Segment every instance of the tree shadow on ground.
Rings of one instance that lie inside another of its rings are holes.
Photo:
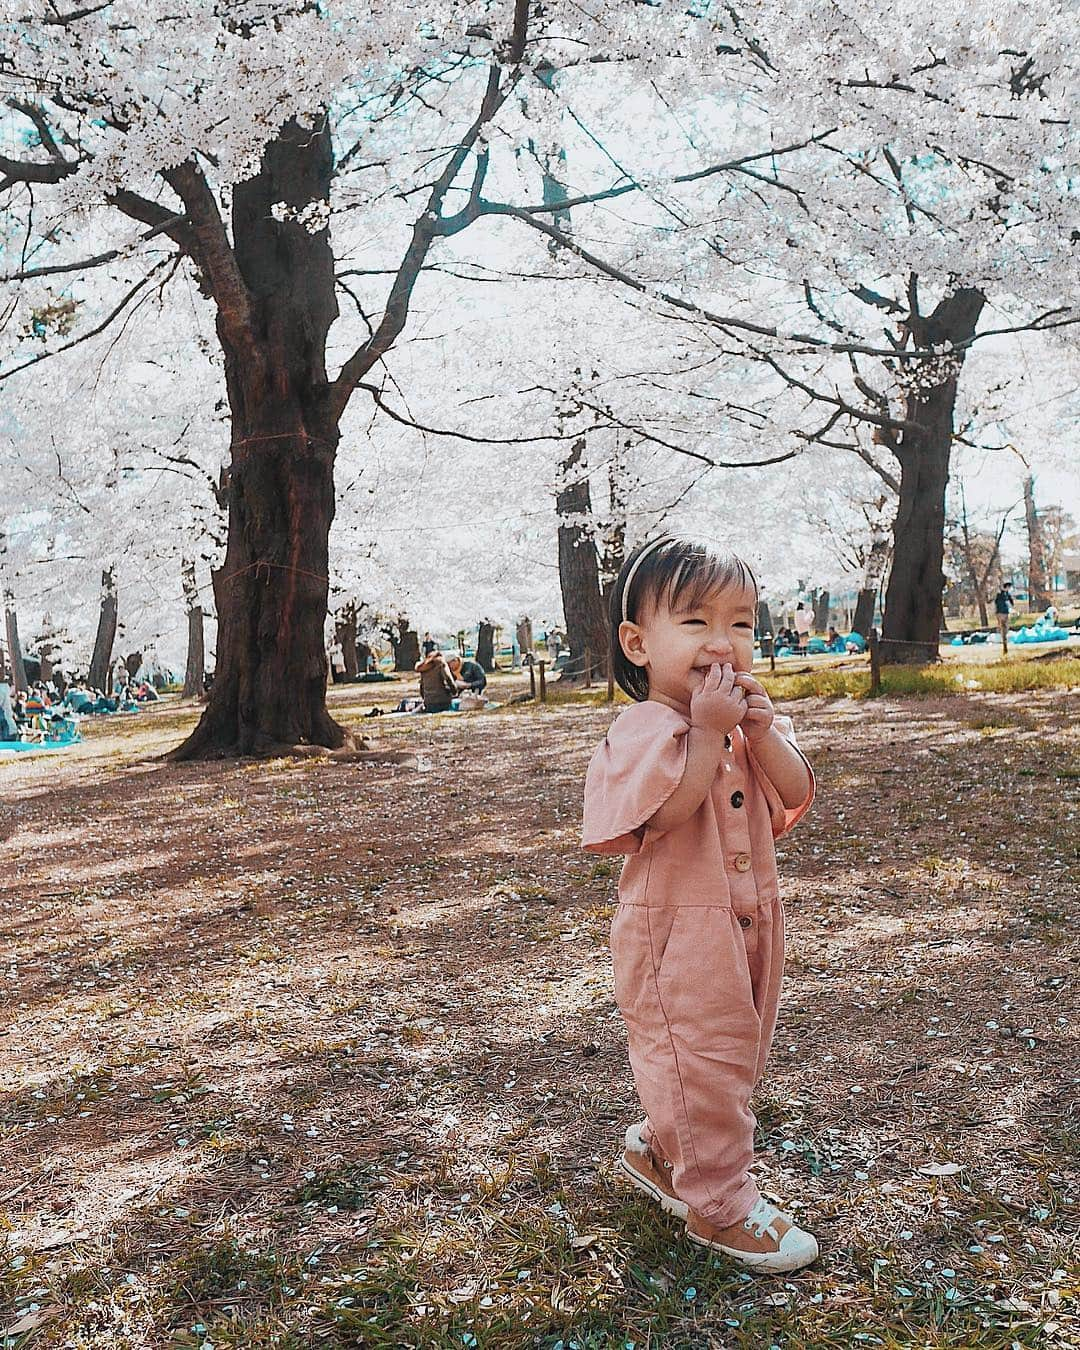
[[[0,896],[10,971],[0,1117],[14,1241],[53,1264],[44,1277],[70,1327],[87,1324],[77,1293],[87,1279],[124,1309],[142,1290],[150,1344],[211,1318],[239,1345],[322,1329],[341,1344],[433,1345],[487,1326],[485,1344],[520,1345],[525,1326],[635,1336],[659,1317],[672,1335],[721,1336],[732,1313],[771,1336],[787,1316],[678,1241],[678,1230],[611,1186],[610,1160],[635,1106],[604,946],[615,882],[608,865],[576,849],[581,774],[608,714],[574,709],[399,733],[432,750],[431,774],[313,764],[157,766],[22,799],[27,829],[76,837],[77,883],[51,872],[47,845],[9,854]],[[763,1175],[773,1189],[806,1205],[831,1252],[826,1266],[792,1283],[806,1297],[858,1286],[869,1319],[905,1304],[871,1264],[885,1252],[898,1285],[928,1259],[993,1287],[992,1245],[975,1241],[985,1220],[1034,1251],[1038,1271],[1062,1260],[1055,1205],[1075,1128],[1066,1096],[1074,1048],[1059,1020],[1068,980],[1066,803],[1055,779],[1032,774],[1058,753],[1053,699],[1026,713],[1048,733],[1020,746],[969,727],[968,704],[954,711],[898,706],[911,734],[883,747],[875,719],[848,716],[838,744],[827,706],[806,710],[804,741],[819,766],[819,806],[780,847],[789,911],[789,979],[773,1058],[759,1097]],[[868,784],[886,767],[911,786],[868,802]],[[716,1304],[688,1323],[684,1291],[691,1281]],[[953,1178],[927,1178],[917,1168],[948,1160],[964,1169]],[[805,1303],[797,1324],[811,1336],[819,1305]],[[919,755],[931,726],[938,742],[931,768]],[[1014,835],[1021,802],[1028,809],[1022,853]],[[931,1327],[930,1298],[914,1324]]]

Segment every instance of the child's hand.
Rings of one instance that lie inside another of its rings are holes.
[[[743,719],[747,710],[747,702],[744,692],[736,683],[737,678],[731,665],[714,663],[705,674],[702,686],[690,696],[691,723],[696,726],[701,726],[725,735],[731,732]]]
[[[739,673],[734,676],[736,687],[744,691],[746,699],[746,711],[742,723],[743,733],[749,743],[756,742],[765,736],[772,726],[775,714],[774,709],[768,694],[763,686],[749,674]]]

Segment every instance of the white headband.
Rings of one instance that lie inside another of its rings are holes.
[[[623,587],[621,607],[622,611],[622,620],[628,623],[628,599],[634,579],[640,566],[649,553],[660,545],[669,541],[666,536],[661,536],[642,548],[630,569]]]

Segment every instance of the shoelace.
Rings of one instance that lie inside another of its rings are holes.
[[[753,1229],[757,1239],[762,1239],[775,1219],[781,1216],[781,1211],[775,1206],[761,1198],[750,1211],[744,1223],[744,1227],[748,1230]],[[769,1234],[774,1237],[778,1236],[774,1231]]]

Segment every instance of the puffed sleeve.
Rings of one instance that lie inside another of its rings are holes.
[[[778,792],[758,762],[751,747],[747,743],[747,754],[768,805],[773,837],[778,838],[792,829],[809,809],[815,797],[816,782],[812,767],[797,742],[792,721],[789,717],[776,714],[772,725],[798,752],[808,770],[809,780],[806,797],[794,808],[786,807]]]
[[[686,766],[688,721],[673,710],[659,703],[644,701],[624,710],[612,724],[603,743],[595,751],[586,774],[582,840],[585,849],[602,854],[636,853],[663,833],[644,825],[668,799],[682,780]]]

